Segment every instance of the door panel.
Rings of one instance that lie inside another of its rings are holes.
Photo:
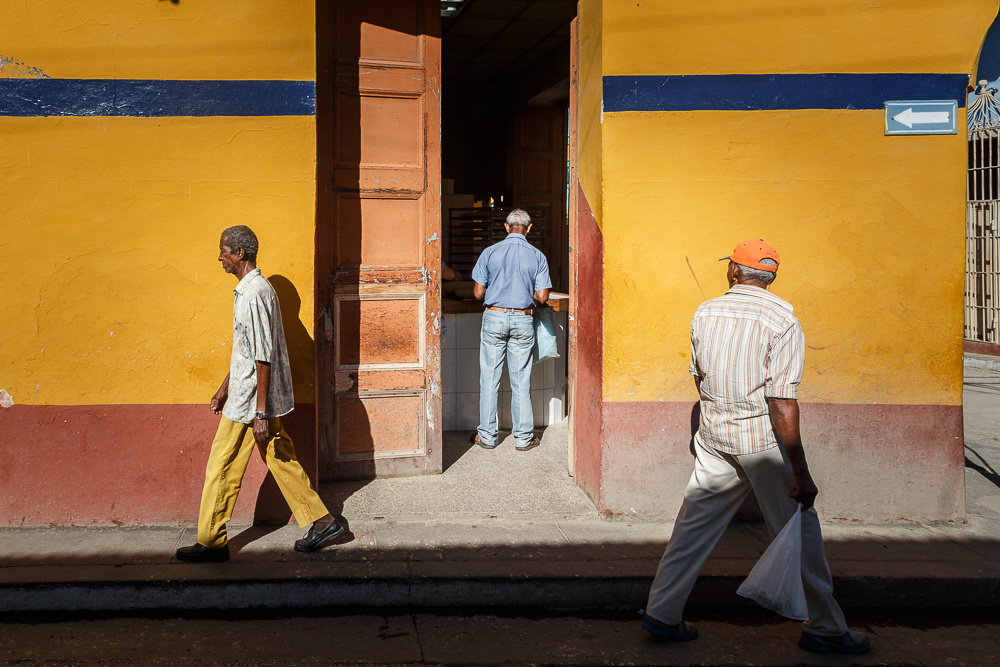
[[[425,456],[426,426],[424,416],[426,412],[425,393],[419,391],[386,392],[366,391],[362,392],[346,392],[337,395],[338,457],[339,461],[353,461],[362,462],[372,460],[374,456],[402,458]]]
[[[317,346],[317,394],[322,478],[351,479],[441,472],[440,321],[440,131],[440,8],[438,3],[422,0],[381,0],[377,4],[337,0],[330,11],[336,44],[329,50],[330,62],[319,64],[332,104],[333,133],[317,131],[332,144],[326,194],[320,193],[320,227],[317,233],[317,296],[325,337]]]
[[[567,158],[565,108],[528,109],[517,114],[514,125],[514,140],[511,152],[514,180],[513,203],[515,207],[544,211],[544,220],[536,223],[532,230],[532,235],[539,234],[541,248],[548,258],[554,290],[565,291],[565,267],[568,260],[564,255],[565,241],[567,232],[565,210]]]
[[[429,17],[427,3],[410,0],[380,0],[376,2],[348,2],[336,0],[338,24],[336,53],[339,61],[384,64],[405,64],[422,66],[425,59],[421,35]],[[439,15],[432,34],[439,35]]]
[[[337,231],[336,268],[341,271],[359,270],[363,267],[370,271],[374,267],[390,267],[420,272],[424,264],[423,230],[426,207],[424,196],[407,194],[392,196],[380,195],[368,192],[339,192],[337,196],[338,227]]]
[[[357,370],[381,370],[424,369],[425,321],[424,295],[415,293],[402,295],[364,293],[359,295],[339,295],[335,297],[336,347],[336,368],[338,372]]]

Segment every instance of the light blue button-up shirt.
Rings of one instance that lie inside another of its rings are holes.
[[[487,306],[522,309],[531,308],[534,304],[534,291],[551,288],[548,264],[546,258],[542,252],[527,242],[523,234],[510,233],[504,240],[486,248],[480,256],[472,273],[472,280],[487,287],[484,302]]]

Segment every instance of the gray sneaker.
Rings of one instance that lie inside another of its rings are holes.
[[[869,639],[866,634],[856,631],[848,631],[844,635],[837,637],[823,636],[803,631],[798,645],[804,649],[816,653],[837,653],[857,655],[866,653],[869,649]]]

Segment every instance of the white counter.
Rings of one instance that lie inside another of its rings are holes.
[[[442,381],[444,430],[476,430],[479,420],[479,348],[482,313],[466,314],[444,314],[445,335],[442,341]],[[556,327],[558,358],[544,360],[532,366],[531,397],[535,426],[545,426],[560,422],[566,417],[566,398],[567,384],[566,361],[567,312],[553,312]],[[499,421],[501,430],[509,430],[511,426],[510,405],[510,386],[505,362],[499,399]]]

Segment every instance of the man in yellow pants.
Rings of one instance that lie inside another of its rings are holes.
[[[312,524],[306,536],[295,542],[295,551],[311,552],[342,533],[343,528],[325,507],[296,458],[292,441],[282,427],[280,418],[294,408],[291,376],[280,311],[275,291],[256,266],[258,239],[248,227],[240,225],[226,229],[221,235],[219,260],[226,272],[234,275],[240,280],[235,290],[233,340],[230,372],[210,403],[213,413],[222,415],[209,457],[199,515],[197,544],[176,550],[176,558],[188,562],[223,562],[229,559],[226,524],[230,519],[247,465],[255,443],[301,528]]]

